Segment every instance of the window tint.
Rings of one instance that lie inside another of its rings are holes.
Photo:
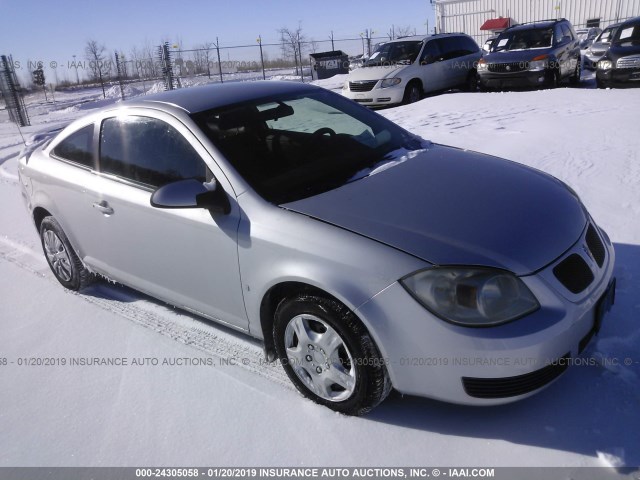
[[[420,61],[422,65],[432,63],[439,58],[440,54],[440,50],[436,41],[429,41],[426,45],[421,56]]]
[[[477,45],[469,38],[461,36],[452,36],[440,40],[440,47],[442,51],[442,56],[444,60],[456,58],[474,53],[478,51]]]
[[[476,53],[479,51],[479,47],[473,39],[466,37],[458,37],[458,41],[460,42],[460,47],[463,52],[463,55],[466,55]]]
[[[93,148],[93,138],[94,126],[92,124],[82,128],[69,136],[54,148],[52,152],[55,156],[86,166],[90,168],[94,168]]]
[[[574,38],[570,28],[565,24],[563,24],[562,27],[563,36],[564,36],[568,37],[572,39]]]
[[[458,57],[458,43],[455,37],[448,37],[440,40],[440,47],[442,55],[443,60],[446,60]]]
[[[563,36],[562,27],[562,25],[560,24],[556,24],[554,28],[554,32],[555,40],[556,43],[561,41]]]
[[[179,180],[194,178],[206,182],[208,169],[198,154],[183,136],[167,123],[150,117],[129,116],[111,118],[104,120],[100,137],[100,168],[102,172],[113,174],[136,182],[156,187]]]

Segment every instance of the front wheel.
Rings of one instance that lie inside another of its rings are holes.
[[[403,103],[408,104],[414,103],[420,100],[422,96],[422,90],[419,84],[415,80],[406,87],[404,96]]]
[[[559,87],[561,79],[560,78],[560,74],[558,70],[550,70],[547,74],[547,84],[548,88],[554,89],[558,87]]]
[[[273,332],[277,354],[290,380],[302,394],[316,402],[339,412],[350,415],[361,415],[369,411],[385,399],[392,387],[382,358],[368,332],[353,313],[337,301],[319,296],[302,294],[290,299],[283,300],[276,310]]]
[[[66,235],[57,221],[53,217],[49,216],[43,219],[40,226],[40,236],[43,249],[48,263],[56,279],[65,287],[72,290],[79,290],[91,283],[93,279],[93,275],[88,271],[71,246]]]
[[[476,71],[472,70],[468,75],[465,83],[463,86],[463,90],[467,92],[476,92],[478,89],[478,76]]]
[[[575,86],[575,85],[579,85],[581,81],[582,67],[582,63],[580,58],[577,62],[574,72],[574,73],[570,78],[570,83]]]

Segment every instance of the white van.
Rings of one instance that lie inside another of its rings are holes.
[[[380,106],[418,101],[425,93],[459,87],[475,91],[477,84],[476,62],[481,58],[481,50],[472,38],[462,33],[448,33],[425,36],[412,36],[386,42],[378,46],[363,66],[352,71],[342,89],[343,95],[366,106]]]

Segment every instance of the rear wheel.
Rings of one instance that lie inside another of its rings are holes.
[[[416,81],[412,81],[406,87],[404,96],[403,103],[407,104],[414,103],[418,101],[422,98],[422,89],[420,84]]]
[[[79,290],[90,284],[93,279],[93,275],[88,271],[71,246],[66,235],[57,221],[53,217],[49,216],[43,219],[40,226],[40,233],[41,243],[48,263],[56,279],[65,287],[72,290]]]
[[[276,310],[273,332],[277,354],[288,376],[302,394],[316,402],[339,412],[350,415],[364,414],[380,403],[389,393],[391,386],[383,360],[371,337],[356,316],[342,304],[334,300],[318,296],[301,294],[290,299],[283,300]]]

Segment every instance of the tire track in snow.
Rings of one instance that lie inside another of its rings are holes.
[[[236,367],[249,371],[289,389],[294,389],[282,367],[277,362],[269,364],[265,361],[261,345],[250,339],[237,338],[235,334],[227,332],[213,323],[198,319],[185,312],[145,299],[142,295],[128,288],[104,281],[100,281],[79,293],[63,289],[65,293],[76,296],[101,308],[185,345],[223,360],[234,359]],[[51,273],[42,253],[37,252],[29,244],[4,236],[0,240],[0,259],[9,262],[62,288]]]

